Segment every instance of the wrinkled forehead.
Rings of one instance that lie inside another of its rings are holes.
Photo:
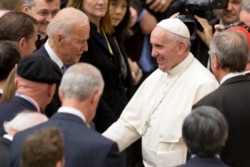
[[[247,26],[250,26],[250,12],[248,12],[244,10],[243,9],[240,13],[240,21],[244,22]]]

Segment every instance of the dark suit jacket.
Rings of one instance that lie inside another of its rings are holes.
[[[100,71],[103,77],[105,84],[104,91],[98,106],[96,117],[94,118],[94,122],[96,126],[97,131],[102,132],[106,130],[110,125],[118,119],[123,109],[127,103],[130,90],[131,78],[129,67],[127,62],[127,58],[122,54],[126,64],[127,68],[127,77],[124,79],[121,74],[121,63],[120,54],[118,50],[117,46],[112,35],[107,35],[108,39],[114,55],[109,52],[108,48],[105,43],[105,38],[99,33],[97,33],[95,25],[91,23],[90,37],[88,40],[88,51],[83,54],[80,61],[89,63],[97,67]]]
[[[229,127],[229,136],[227,141],[223,149],[220,154],[222,160],[227,164],[231,166],[250,167],[250,132],[250,86],[250,78],[247,76],[238,76],[229,79],[222,83],[218,89],[206,96],[193,106],[196,107],[204,105],[211,106],[215,107],[220,110],[225,117],[228,123]]]
[[[4,103],[0,105],[0,136],[1,136],[6,133],[5,132],[3,126],[4,121],[9,121],[15,117],[16,115],[24,110],[37,111],[36,107],[33,104],[26,100],[18,96],[14,96],[9,102]]]
[[[45,110],[45,114],[49,117],[51,117],[58,109],[61,105],[61,102],[59,98],[58,91],[59,85],[57,85],[56,88],[55,93],[53,97],[51,102],[46,106]],[[39,56],[45,56],[50,58],[48,53],[45,49],[43,45],[41,48],[34,53],[34,55]]]
[[[9,167],[10,163],[9,165],[10,162],[9,161],[9,153],[11,142],[11,141],[5,138],[0,136],[0,167]]]
[[[65,149],[65,167],[117,167],[121,166],[121,159],[116,143],[115,143],[99,134],[98,132],[92,130],[86,126],[82,119],[77,116],[71,114],[63,113],[55,113],[50,119],[49,121],[29,129],[16,134],[12,143],[10,157],[12,167],[17,167],[21,165],[19,165],[20,157],[21,145],[26,136],[33,131],[45,127],[58,127],[61,131],[64,137]]]
[[[196,158],[190,158],[192,159],[188,160],[186,164],[178,166],[179,167],[230,167],[225,164],[219,159],[214,157],[204,158],[198,157],[194,157]]]

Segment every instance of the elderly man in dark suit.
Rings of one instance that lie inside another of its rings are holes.
[[[56,63],[59,68],[61,68],[62,73],[64,73],[67,67],[72,64],[79,62],[82,53],[88,49],[87,40],[89,37],[89,32],[90,30],[88,17],[81,11],[73,8],[64,8],[58,12],[56,16],[51,20],[47,28],[48,40],[41,48],[34,53],[35,55],[39,56],[43,55],[49,57],[52,61]],[[47,107],[45,111],[46,115],[50,117],[54,114],[61,105],[57,92],[55,94],[52,101]]]
[[[190,160],[185,164],[178,167],[227,167],[227,165],[223,163],[218,156],[220,151],[224,145],[227,139],[228,133],[228,129],[226,121],[223,115],[216,108],[207,106],[202,106],[193,110],[185,119],[182,128],[182,133],[184,140],[188,147],[192,155]]]
[[[18,113],[24,110],[36,111],[37,112],[43,112],[39,109],[44,109],[48,103],[50,103],[54,94],[56,88],[56,84],[59,84],[61,79],[61,72],[57,65],[48,58],[43,56],[38,57],[38,56],[31,55],[24,58],[18,63],[17,72],[17,76],[15,79],[15,84],[17,89],[16,94],[9,102],[4,103],[0,105],[0,135],[4,135],[3,124],[4,121],[8,121],[15,117],[17,113]]]
[[[4,128],[7,133],[6,135],[0,136],[0,166],[3,167],[9,167],[10,164],[9,159],[10,146],[14,136],[16,133],[31,127],[46,121],[49,119],[44,115],[40,113],[28,111],[23,111],[15,116],[11,121],[4,122]]]
[[[16,167],[20,166],[21,146],[25,137],[33,131],[45,127],[58,127],[61,131],[64,137],[65,145],[65,167],[78,167],[82,166],[87,167],[117,167],[121,166],[121,157],[116,144],[95,131],[89,128],[88,125],[94,117],[96,113],[96,109],[103,90],[104,84],[101,74],[94,66],[84,63],[77,63],[79,64],[72,65],[65,73],[62,79],[59,89],[59,95],[62,102],[62,107],[51,117],[49,121],[45,123],[17,134],[14,139],[11,148],[10,159],[11,157],[11,166]]]
[[[243,33],[238,31],[232,30],[227,30],[222,32],[215,36],[211,44],[209,53],[211,58],[211,67],[214,74],[217,79],[220,83],[220,87],[216,90],[206,96],[193,106],[195,107],[205,105],[211,106],[215,107],[220,110],[225,117],[228,123],[229,129],[229,134],[228,139],[225,145],[220,154],[222,160],[227,164],[231,166],[250,167],[250,147],[249,143],[250,139],[250,124],[249,122],[250,118],[250,114],[249,110],[250,106],[250,80],[249,76],[244,75],[244,71],[246,66],[249,52],[248,48],[248,44],[246,39]]]

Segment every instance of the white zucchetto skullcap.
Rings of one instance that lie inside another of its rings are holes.
[[[180,36],[183,37],[190,39],[190,33],[187,27],[180,19],[176,18],[167,18],[169,19],[165,19],[159,22],[157,25],[158,26],[172,33]]]

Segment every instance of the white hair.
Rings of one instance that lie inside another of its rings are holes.
[[[45,115],[37,112],[27,111],[29,110],[25,110],[22,112],[17,114],[12,120],[4,122],[3,127],[4,125],[4,129],[7,133],[11,131],[12,130],[14,130],[18,132],[29,128],[31,127],[47,121],[48,119]]]

